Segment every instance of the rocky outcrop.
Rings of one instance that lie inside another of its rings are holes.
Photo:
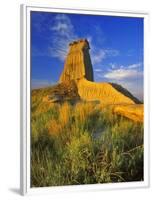
[[[90,57],[89,50],[90,49],[88,41],[86,39],[82,39],[82,40],[75,41],[69,44],[69,51],[65,62],[64,69],[60,77],[60,78],[59,82],[63,82],[73,80],[82,79],[80,78],[85,78],[90,81],[93,81],[93,72],[92,65]]]
[[[137,122],[141,122],[141,124],[144,120],[144,108],[143,104],[136,104],[132,105],[118,105],[113,108],[113,113],[115,113],[119,115],[121,115],[132,120]]]
[[[99,83],[93,82],[93,71],[90,57],[89,50],[90,49],[88,41],[85,39],[80,39],[82,40],[75,41],[69,44],[69,50],[65,63],[64,68],[59,80],[60,84],[65,86],[65,96],[64,100],[68,94],[70,99],[71,97],[68,92],[66,92],[69,88],[69,84],[72,85],[72,80],[74,85],[76,85],[73,89],[75,94],[79,96],[81,100],[90,101],[99,101],[104,104],[131,104],[140,103],[140,101],[136,98],[127,90],[121,86],[117,84],[113,83]],[[53,97],[57,102],[59,97],[57,95]],[[67,89],[66,87],[66,82],[68,87]]]
[[[62,83],[60,83],[52,87],[52,89],[50,91],[50,95],[48,95],[48,101],[52,102],[56,102],[71,101],[71,100],[75,101],[80,99],[80,95],[79,97],[77,86],[74,80],[70,80],[72,81],[66,81]]]
[[[133,95],[128,97],[127,94],[124,89],[120,91],[117,90],[112,84],[104,82],[105,83],[97,83],[89,81],[88,81],[85,79],[80,79],[77,83],[78,92],[80,97],[84,100],[88,101],[92,101],[99,100],[101,103],[106,104],[135,104],[135,102],[133,96]]]

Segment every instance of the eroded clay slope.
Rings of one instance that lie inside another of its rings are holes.
[[[85,79],[81,79],[77,81],[77,86],[79,95],[81,99],[91,101],[99,100],[101,103],[106,104],[135,104],[135,102],[133,98],[129,97],[122,93],[122,90],[120,93],[114,86],[113,88],[112,84],[104,82],[105,83],[98,83],[89,81]]]
[[[143,122],[144,118],[144,108],[143,104],[136,104],[134,105],[116,105],[113,109],[113,113],[119,114],[120,115],[125,116],[125,117],[137,122]]]

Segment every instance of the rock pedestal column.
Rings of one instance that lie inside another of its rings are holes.
[[[93,81],[93,72],[92,65],[90,57],[89,50],[90,49],[88,41],[86,39],[82,39],[82,40],[75,41],[69,44],[69,52],[66,59],[63,72],[61,74],[59,82],[63,82],[73,80],[77,80],[83,78],[85,78],[90,81]]]

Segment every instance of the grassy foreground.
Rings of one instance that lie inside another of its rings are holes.
[[[44,90],[37,90],[32,92],[31,121],[31,187],[37,187],[50,186],[69,185],[86,184],[101,183],[118,182],[139,181],[143,181],[143,154],[144,150],[143,141],[143,123],[138,123],[122,117],[113,114],[110,107],[105,107],[95,102],[79,102],[73,105],[67,102],[60,104],[56,103],[54,104],[42,101],[44,95],[48,94],[49,89]]]

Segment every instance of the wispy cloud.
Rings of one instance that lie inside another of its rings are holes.
[[[143,76],[143,72],[138,68],[142,66],[142,63],[134,63],[136,64],[132,64],[127,66],[121,65],[118,69],[115,64],[110,66],[112,67],[112,68],[108,70],[108,72],[103,75],[104,77],[105,78],[113,80],[120,80],[129,79],[133,79],[138,77],[138,78]]]
[[[72,24],[70,19],[67,15],[63,14],[57,14],[55,18],[54,19],[54,23],[50,28],[51,32],[52,30],[53,36],[51,39],[50,45],[48,49],[49,49],[49,53],[51,57],[55,57],[63,61],[66,57],[68,49],[68,46],[71,41],[76,39],[77,37],[74,31],[74,29],[73,24]]]
[[[66,57],[69,43],[73,40],[80,38],[80,36],[75,33],[73,24],[72,24],[71,20],[67,15],[63,14],[59,14],[55,17],[54,22],[54,23],[52,27],[50,27],[50,29],[53,33],[53,37],[50,45],[49,50],[51,56],[54,57],[58,58],[63,61]],[[84,38],[87,38],[90,44],[91,50],[91,56],[93,65],[101,63],[105,58],[119,55],[119,51],[114,49],[103,49],[96,46],[93,41],[94,41],[92,36],[89,36],[85,35]]]
[[[116,68],[116,64],[114,63],[109,63],[109,67],[110,65],[111,69],[115,69]]]
[[[92,61],[93,65],[99,64],[100,63],[105,59],[109,57],[114,57],[119,55],[120,53],[118,50],[114,49],[107,49],[99,48],[96,46],[92,44],[92,40],[91,42],[91,46],[92,46],[91,50],[92,48],[91,53]]]
[[[98,64],[98,63],[102,62],[103,58],[104,60],[106,56],[106,52],[102,49],[102,51],[100,48],[99,52],[98,50],[96,54],[96,51],[92,51],[91,56],[92,54],[91,58],[92,56],[92,63],[94,64]]]
[[[131,69],[137,68],[141,67],[142,63],[134,63],[136,64],[129,65],[128,68]]]
[[[72,33],[74,36],[74,28],[69,17],[67,15],[63,14],[57,14],[55,18],[54,19],[53,25],[50,28],[51,31],[55,31],[57,34],[68,38],[68,37],[72,36]]]
[[[94,71],[97,72],[102,72],[102,69],[98,68],[95,68]]]
[[[135,69],[117,69],[113,70],[105,74],[104,77],[108,79],[119,80],[127,79],[131,79],[135,77],[141,77],[143,75],[142,71],[139,71]]]
[[[66,57],[67,56],[69,43],[74,40],[78,39],[81,37],[79,35],[75,33],[75,29],[70,17],[68,15],[64,14],[58,14],[51,20],[47,21],[42,15],[37,17],[40,17],[40,24],[37,19],[35,25],[40,33],[41,29],[41,25],[42,26],[42,30],[47,29],[51,32],[52,37],[47,38],[49,39],[48,46],[44,52],[42,50],[39,54],[40,49],[39,51],[35,46],[33,55],[36,56],[36,55],[41,56],[47,55],[48,56],[59,59],[59,60],[64,61]],[[90,44],[91,50],[90,52],[93,65],[97,65],[101,63],[102,61],[108,57],[117,56],[119,55],[119,51],[115,49],[111,49],[107,48],[108,49],[103,49],[97,46],[94,39],[91,35],[83,35],[82,38],[87,38]],[[103,41],[101,29],[98,25],[95,29],[95,32],[97,40],[101,37],[101,41]],[[42,35],[44,36],[44,32]]]

